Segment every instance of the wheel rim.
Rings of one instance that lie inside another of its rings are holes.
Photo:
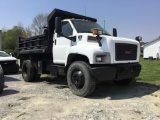
[[[71,79],[72,85],[74,85],[74,87],[78,90],[82,89],[85,83],[85,78],[83,72],[79,70],[75,70],[72,72]]]

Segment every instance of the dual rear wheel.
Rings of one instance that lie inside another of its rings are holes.
[[[25,60],[22,65],[22,76],[24,80],[24,81],[29,82],[31,82],[39,79],[40,78],[40,74],[38,74],[36,69],[34,65],[32,64],[30,60]]]

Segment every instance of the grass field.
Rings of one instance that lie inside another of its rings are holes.
[[[137,77],[137,80],[140,81],[154,84],[159,85],[160,85],[160,60],[143,60],[143,58],[140,59],[140,64],[142,65],[142,69],[140,74],[141,75]]]

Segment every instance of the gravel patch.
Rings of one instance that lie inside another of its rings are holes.
[[[67,85],[65,79],[58,79],[51,77],[43,77],[38,81],[30,83],[24,82],[20,74],[13,75],[5,75],[5,86],[4,90],[0,96],[0,119],[5,120],[30,120],[28,119],[37,120],[97,120],[129,120],[127,119],[138,120],[142,119],[149,120],[160,120],[160,91],[158,86],[153,85],[145,83],[137,83],[133,85],[125,86],[118,86],[110,82],[103,83],[97,85],[95,92],[90,96],[86,98],[76,96],[72,94]]]

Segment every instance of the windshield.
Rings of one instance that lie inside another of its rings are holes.
[[[88,21],[82,20],[72,20],[72,22],[76,29],[78,33],[92,33],[92,29],[96,29],[94,28],[98,29],[97,28],[101,30],[102,30],[102,34],[107,35],[111,35],[109,33],[98,24],[95,22]]]
[[[9,57],[10,55],[4,52],[1,52],[0,50],[0,57]]]

